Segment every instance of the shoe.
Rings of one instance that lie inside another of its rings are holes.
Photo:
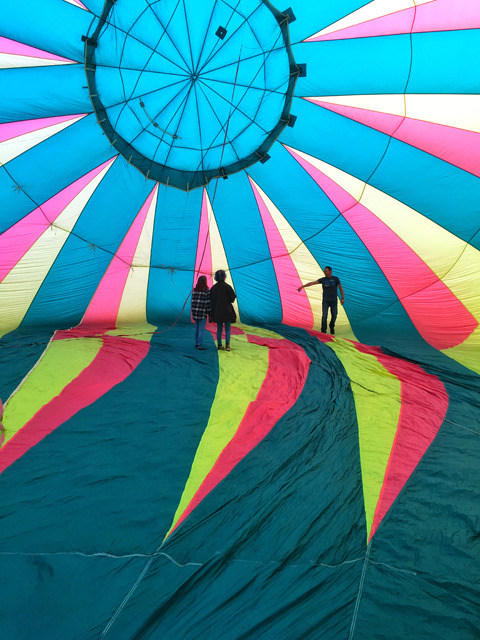
[[[222,345],[218,345],[218,350],[225,350],[225,349]]]
[[[206,347],[202,346],[200,346],[199,345],[198,350],[207,350]]]
[[[335,331],[332,327],[330,330],[330,333],[331,335],[335,335]]]
[[[326,330],[321,329],[321,333],[326,334],[327,333]]]
[[[225,350],[226,348],[226,351],[230,352],[231,350],[230,346],[231,345],[227,344]]]
[[[200,347],[197,345],[195,345],[195,348],[197,349]]]

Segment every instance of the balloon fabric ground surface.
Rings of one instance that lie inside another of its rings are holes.
[[[0,573],[3,590],[1,640],[174,640],[398,640],[402,639],[477,640],[480,636],[480,394],[480,4],[473,0],[295,0],[289,8],[260,0],[44,0],[0,1],[0,496]],[[237,294],[230,353],[215,350],[215,326],[207,324],[204,352],[195,350],[189,297],[196,278],[222,268]],[[321,277],[329,265],[346,290],[334,336],[321,332],[322,287],[297,287]]]

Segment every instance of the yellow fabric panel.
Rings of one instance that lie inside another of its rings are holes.
[[[3,422],[5,430],[5,444],[12,437],[44,406],[61,393],[63,389],[81,373],[94,360],[102,345],[102,338],[78,338],[52,341],[37,364],[20,387],[12,396],[6,404]]]
[[[375,356],[359,352],[351,342],[336,339],[326,344],[334,350],[343,365],[350,379],[356,409],[359,435],[359,441],[367,530],[367,540],[369,539],[375,512],[397,428],[401,409],[401,384],[397,377],[390,373],[380,364]]]
[[[393,115],[415,119],[480,133],[480,96],[473,94],[405,94],[370,94],[363,95],[317,96],[309,98],[307,100],[316,100],[335,105],[358,108]]]
[[[480,323],[480,252],[475,248],[423,215],[392,197],[349,174],[322,161],[302,153],[297,152],[351,195],[395,232],[429,267],[444,283],[476,319]],[[480,374],[480,324],[464,343],[443,351],[447,355]]]
[[[283,215],[260,187],[250,178],[268,210],[281,236],[302,284],[305,284],[324,275],[323,271],[305,244],[291,226]],[[313,329],[321,331],[323,289],[320,285],[306,288],[305,291],[312,311],[314,322]],[[346,339],[356,340],[355,336],[343,306],[339,302],[338,307],[338,315],[335,327],[336,334]]]
[[[117,326],[129,326],[136,323],[143,324],[147,324],[146,310],[148,285],[154,222],[158,193],[158,188],[156,188],[155,193],[150,204],[149,209],[139,239],[132,263],[132,267],[128,274],[117,317]]]
[[[33,301],[39,289],[52,266],[75,224],[91,196],[111,166],[113,159],[64,209],[55,222],[55,226],[49,226],[32,246],[7,275],[2,281],[0,289],[0,337],[13,330],[19,326]]]
[[[267,373],[269,354],[269,349],[249,342],[246,335],[231,335],[231,346],[233,353],[219,352],[219,377],[217,389],[207,426],[198,447],[186,485],[167,537],[172,530],[224,449],[235,434],[250,403],[255,400]]]
[[[227,274],[227,281],[235,290],[233,275],[229,269],[228,261],[218,227],[216,220],[208,194],[205,188],[206,201],[207,203],[207,210],[209,229],[209,235],[211,251],[212,267],[212,277],[217,270],[223,269]],[[240,321],[240,315],[238,307],[238,302],[237,298],[233,304],[237,316],[237,320]]]

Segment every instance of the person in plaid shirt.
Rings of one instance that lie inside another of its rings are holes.
[[[204,350],[206,349],[203,345],[203,340],[204,332],[207,320],[211,313],[210,300],[210,291],[208,287],[206,276],[200,276],[195,287],[192,292],[191,309],[192,318],[195,323],[195,347],[200,350]]]

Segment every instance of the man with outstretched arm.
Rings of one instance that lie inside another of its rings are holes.
[[[338,298],[337,287],[340,291],[341,297],[340,303],[344,305],[344,292],[342,286],[338,277],[332,275],[332,267],[326,266],[324,270],[325,277],[319,279],[308,283],[298,288],[298,292],[304,288],[319,284],[321,284],[323,289],[322,312],[322,317],[321,332],[326,334],[327,328],[327,320],[329,307],[331,311],[330,334],[334,335],[335,331],[334,327],[338,311]]]

